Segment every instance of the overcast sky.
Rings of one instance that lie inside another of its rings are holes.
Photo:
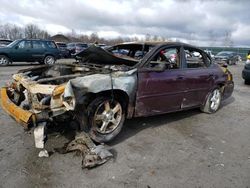
[[[185,42],[189,42],[199,45],[219,45],[223,44],[224,37],[226,32],[231,33],[232,40],[235,46],[250,46],[250,0],[10,0],[0,0],[0,24],[11,23],[21,26],[31,23],[36,24],[41,28],[48,30],[50,34],[65,33],[69,32],[73,29],[78,33],[88,34],[95,31],[100,37],[136,36],[141,37],[147,34],[161,36],[173,39],[177,38]]]

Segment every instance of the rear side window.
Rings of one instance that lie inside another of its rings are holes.
[[[36,49],[42,49],[46,48],[43,42],[39,41],[33,41],[33,48]]]
[[[51,48],[57,48],[56,44],[52,41],[47,41],[45,42],[48,47]]]
[[[198,50],[191,48],[184,48],[185,56],[186,60],[186,64],[187,68],[205,68],[209,66],[210,66],[211,62],[209,58],[203,53],[199,50]]]

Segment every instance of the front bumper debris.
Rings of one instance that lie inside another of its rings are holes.
[[[28,128],[29,123],[32,123],[32,117],[34,114],[29,111],[23,109],[14,104],[9,98],[7,92],[7,88],[3,87],[2,89],[1,87],[1,105],[4,110],[5,111],[18,122],[23,125],[24,128]]]
[[[92,168],[101,165],[105,163],[110,159],[113,158],[113,154],[103,145],[102,144],[98,145],[95,144],[91,139],[87,133],[83,132],[81,132],[74,137],[76,138],[62,148],[55,148],[55,151],[59,153],[64,154],[75,151],[82,156],[82,168]]]

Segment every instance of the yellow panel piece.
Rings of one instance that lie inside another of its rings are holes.
[[[7,94],[7,89],[5,88],[1,88],[1,105],[4,110],[17,121],[17,122],[22,123],[25,128],[28,128],[28,123],[30,119],[33,114],[31,112],[24,110],[21,108],[15,105],[9,98]]]

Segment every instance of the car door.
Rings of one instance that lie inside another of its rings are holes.
[[[154,56],[152,56],[144,66],[138,70],[138,88],[137,92],[135,112],[135,116],[147,116],[156,114],[160,114],[173,111],[177,111],[181,109],[181,104],[185,90],[185,86],[184,81],[185,77],[183,73],[180,46],[173,47],[167,47],[156,52]],[[171,60],[165,56],[170,50],[176,53],[171,55],[176,58]]]
[[[187,86],[187,90],[184,94],[184,96],[182,104],[182,108],[187,108],[196,106],[200,106],[204,101],[208,93],[211,89],[213,85],[215,76],[213,68],[209,65],[211,65],[211,61],[206,54],[202,51],[193,47],[184,47],[185,56],[184,67],[184,73],[186,77],[185,82],[186,88]]]
[[[31,54],[32,44],[30,40],[23,40],[21,41],[15,46],[11,52],[12,53],[11,56],[13,61],[23,62],[30,61],[31,61]]]
[[[46,49],[46,47],[42,41],[37,40],[33,40],[32,43],[33,44],[32,53],[31,55],[33,60],[36,61],[41,61],[43,60]]]

